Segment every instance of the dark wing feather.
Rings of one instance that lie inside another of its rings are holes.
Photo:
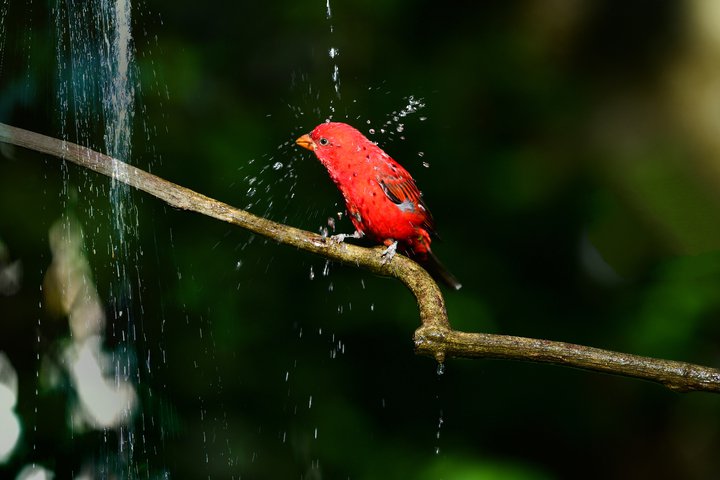
[[[424,219],[422,225],[430,234],[435,236],[434,220],[422,197],[422,194],[411,177],[382,176],[377,178],[377,180],[388,199],[400,206],[404,204],[416,206],[422,210],[424,214]]]

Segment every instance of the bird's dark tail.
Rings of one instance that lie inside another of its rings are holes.
[[[433,278],[443,283],[454,290],[458,290],[463,286],[455,277],[452,273],[451,274],[431,251],[427,251],[427,257],[420,264],[430,273]]]

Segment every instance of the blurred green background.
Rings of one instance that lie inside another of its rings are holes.
[[[465,286],[445,295],[454,328],[552,339],[715,366],[720,362],[720,11],[716,2],[537,0],[457,3],[394,1],[332,2],[329,20],[324,1],[196,2],[156,0],[133,4],[136,96],[131,163],[204,194],[294,226],[317,232],[343,209],[339,195],[318,162],[291,142],[329,117],[356,125],[413,173],[434,213],[442,239],[433,249]],[[126,255],[118,258],[109,180],[35,153],[2,145],[0,163],[0,345],[18,375],[17,414],[23,429],[14,451],[0,466],[0,477],[12,478],[33,462],[64,478],[228,478],[375,479],[720,478],[720,396],[701,393],[677,394],[650,383],[550,366],[487,360],[450,360],[440,377],[432,360],[414,356],[411,339],[419,320],[413,298],[401,284],[282,246],[195,214],[171,209],[152,197],[132,191],[122,197],[130,227],[124,235]],[[70,68],[56,47],[68,3],[16,0],[0,4],[0,121],[103,149],[102,117],[77,118],[77,101],[61,89]],[[110,359],[109,378],[133,384],[137,408],[117,427],[95,427],[77,420],[79,398],[63,353],[77,335],[47,273],[59,254],[51,248],[51,226],[82,234],[73,274],[104,312],[101,350]],[[394,119],[413,97],[425,105],[415,113]],[[338,65],[339,97],[330,75]],[[352,230],[342,218],[338,231]]]

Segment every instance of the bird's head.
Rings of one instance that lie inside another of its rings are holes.
[[[319,125],[308,134],[303,135],[296,140],[296,144],[302,147],[315,152],[318,158],[322,161],[338,155],[343,151],[348,152],[354,146],[364,141],[368,141],[358,130],[347,124],[339,122],[328,122]]]

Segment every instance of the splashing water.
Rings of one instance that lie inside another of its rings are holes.
[[[340,87],[339,68],[337,64],[334,64],[333,67],[332,79],[334,87],[335,92],[338,98],[340,97]],[[330,53],[330,57],[334,59],[339,53],[337,49],[331,47]]]
[[[444,422],[442,408],[439,413],[436,435],[436,439],[438,442],[440,441],[441,431],[442,426]],[[435,453],[436,455],[440,453],[440,446],[436,445],[435,449]]]
[[[379,133],[386,135],[390,137],[398,136],[402,140],[406,139],[403,134],[406,127],[406,118],[417,113],[425,107],[425,101],[421,98],[416,98],[412,95],[405,97],[406,105],[397,110],[392,111],[387,115],[387,119],[383,123],[379,129],[371,128],[369,133],[374,134],[379,131]],[[421,121],[426,121],[427,117],[421,116],[417,119]],[[419,157],[425,156],[423,151],[418,154]]]
[[[339,56],[339,49],[335,47],[331,47],[328,52],[330,58],[333,62],[332,74],[331,75],[332,82],[336,97],[340,100],[340,78],[339,69],[336,58]],[[330,24],[330,33],[334,33],[334,28],[332,22],[332,13],[330,4],[330,0],[326,0],[326,17]],[[330,109],[333,114],[335,110],[332,100],[331,99]]]

